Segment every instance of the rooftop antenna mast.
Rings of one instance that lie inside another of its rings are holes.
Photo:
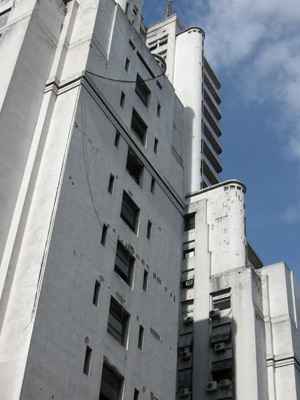
[[[166,17],[169,17],[171,15],[172,11],[172,6],[173,0],[168,0],[167,12]]]

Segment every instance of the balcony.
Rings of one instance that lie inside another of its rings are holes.
[[[219,92],[217,88],[214,84],[209,75],[207,74],[205,70],[204,71],[204,82],[206,85],[210,93],[214,98],[214,99],[218,105],[221,103],[221,98]]]
[[[204,137],[203,144],[203,152],[210,162],[213,167],[217,173],[221,173],[222,171],[222,164],[220,159],[208,141],[206,137]]]
[[[220,137],[222,133],[221,131],[221,127],[219,123],[210,110],[210,108],[206,101],[205,102],[205,98],[203,102],[204,106],[204,116],[212,128],[215,134],[219,137]]]
[[[221,180],[217,173],[216,173],[214,168],[206,156],[204,154],[203,159],[203,172],[204,174],[211,183],[213,185],[219,183]]]
[[[205,83],[204,85],[204,98],[207,103],[208,104],[210,109],[213,113],[215,117],[218,121],[221,119],[221,112],[218,106]]]

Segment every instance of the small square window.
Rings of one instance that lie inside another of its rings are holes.
[[[108,326],[107,330],[119,343],[125,346],[126,342],[127,331],[129,320],[129,315],[125,309],[111,296],[110,308],[109,313]]]
[[[138,344],[138,348],[142,350],[143,346],[144,330],[143,326],[141,325],[140,324],[139,331]]]
[[[136,111],[137,110],[133,109],[132,114],[131,127],[134,132],[143,145],[145,145],[146,138],[147,126],[143,120],[140,116]]]
[[[123,280],[129,285],[131,284],[132,273],[135,259],[134,258],[126,248],[118,241],[117,246],[115,262],[114,270],[118,273]]]
[[[108,189],[108,191],[111,195],[113,192],[113,190],[115,178],[111,173],[110,175]]]
[[[143,280],[143,289],[146,293],[147,290],[148,278],[148,273],[145,269],[144,271]]]
[[[191,249],[184,250],[183,253],[183,259],[187,259],[191,258],[195,256],[195,249],[193,248],[189,248]]]
[[[193,213],[186,215],[184,218],[184,231],[188,231],[194,229],[195,227],[195,213]]]
[[[106,244],[108,230],[108,226],[104,224],[103,225],[101,239],[101,243],[105,248]]]
[[[96,279],[95,284],[93,298],[93,304],[97,307],[98,307],[100,292],[100,288],[101,286],[99,281],[97,280]]]
[[[127,224],[135,233],[137,232],[137,228],[139,215],[139,209],[137,206],[125,191],[124,190],[123,195],[121,211],[121,217]]]
[[[123,382],[124,378],[119,375],[117,375],[109,368],[104,363],[102,373],[101,386],[99,400],[119,400],[121,399],[121,395]]]
[[[142,163],[135,153],[130,149],[128,151],[126,167],[127,171],[137,184],[141,186],[143,171],[144,167]]]
[[[115,140],[115,145],[118,149],[120,141],[120,136],[121,136],[120,132],[117,131],[116,133]]]
[[[215,309],[223,310],[231,308],[231,292],[230,288],[228,288],[211,294],[212,302],[212,308]]]
[[[91,360],[92,354],[92,350],[88,345],[86,348],[86,352],[85,356],[83,372],[87,375],[89,375]]]
[[[151,93],[148,87],[144,81],[140,76],[141,75],[137,74],[135,90],[138,95],[144,104],[145,104],[147,107],[150,94]]]

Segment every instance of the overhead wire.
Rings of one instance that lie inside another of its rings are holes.
[[[97,74],[93,72],[86,70],[86,73],[88,73],[92,75],[109,81],[121,83],[136,83],[136,79],[134,80],[125,80],[112,78]],[[163,72],[158,75],[150,78],[144,79],[142,80],[145,82],[151,81],[159,78],[165,74],[165,71],[161,71]]]
[[[158,0],[152,10],[152,11],[148,17],[145,22],[146,25],[148,21],[149,21],[156,9],[161,0]]]
[[[192,4],[190,0],[188,0],[189,5],[193,15],[195,25],[197,25],[197,22],[194,10],[192,6]]]

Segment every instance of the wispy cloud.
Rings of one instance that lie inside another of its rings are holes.
[[[293,206],[289,206],[284,212],[281,219],[285,222],[290,223],[298,222],[300,219],[300,207]]]

